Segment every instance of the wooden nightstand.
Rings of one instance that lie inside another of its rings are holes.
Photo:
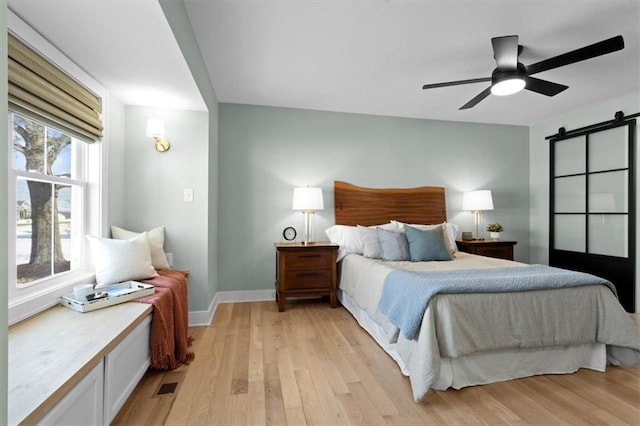
[[[517,243],[516,241],[496,240],[487,239],[485,240],[477,240],[467,241],[457,240],[456,244],[459,250],[463,252],[490,257],[510,260],[514,260],[514,247]]]
[[[327,243],[317,243],[306,245],[299,243],[274,243],[276,251],[276,273],[275,286],[279,312],[284,311],[284,307],[287,297],[321,296],[328,295],[330,299],[331,308],[337,307],[337,283],[336,260],[338,245]]]

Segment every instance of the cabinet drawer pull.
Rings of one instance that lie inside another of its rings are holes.
[[[323,274],[316,272],[298,272],[296,275],[299,277],[307,277],[316,276],[320,276]]]
[[[299,257],[304,258],[317,258],[322,256],[319,254],[306,254],[304,255],[299,255]]]

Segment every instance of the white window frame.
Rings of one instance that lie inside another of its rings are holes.
[[[80,189],[72,206],[72,212],[71,216],[74,221],[74,228],[78,235],[85,235],[85,218],[91,211],[87,205],[87,182],[86,177],[89,164],[88,144],[71,136],[74,142],[72,145],[71,160],[72,173],[70,178],[47,175],[42,172],[34,172],[14,169],[11,164],[9,168],[9,189],[8,193],[9,205],[17,206],[17,181],[21,179],[59,185],[75,187]],[[20,298],[21,289],[32,286],[41,286],[47,287],[71,280],[86,264],[83,238],[73,242],[79,245],[75,248],[79,251],[77,259],[69,259],[73,269],[22,284],[17,284],[17,262],[15,256],[10,256],[8,266],[10,284],[8,290],[9,300]],[[46,129],[51,128],[58,130],[53,126],[41,123],[23,114],[9,110],[8,117],[9,141],[13,141],[13,118],[14,114],[39,123]],[[15,253],[16,249],[15,245],[17,241],[16,227],[9,226],[8,233],[8,239],[11,252]],[[9,209],[8,216],[8,224],[15,224],[17,219],[17,209]]]
[[[60,296],[72,292],[72,288],[77,284],[95,282],[95,276],[88,245],[83,240],[81,257],[83,266],[75,270],[59,274],[47,279],[39,280],[30,285],[16,287],[15,232],[15,180],[17,175],[30,174],[13,170],[12,161],[12,149],[9,145],[7,156],[9,180],[8,215],[8,243],[9,267],[5,278],[8,285],[9,324],[13,324],[59,303]],[[108,135],[106,129],[106,113],[103,113],[102,121],[105,128],[102,141],[91,144],[83,144],[86,151],[84,204],[86,208],[83,226],[83,234],[98,236],[106,236],[107,211],[105,202],[107,198],[106,177],[107,164],[106,151]],[[9,10],[7,14],[7,22],[9,30],[101,98],[105,112],[108,99],[108,94],[104,88],[17,16]],[[9,126],[10,133],[13,128],[12,122]]]

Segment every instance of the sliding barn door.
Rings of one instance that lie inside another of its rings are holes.
[[[620,301],[627,311],[635,313],[635,180],[634,167],[635,119],[569,136],[561,136],[551,139],[550,214],[550,265],[591,273],[610,280],[616,287]]]

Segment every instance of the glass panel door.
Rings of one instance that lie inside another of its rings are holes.
[[[635,311],[635,205],[633,157],[635,141],[635,119],[587,131],[571,136],[563,135],[551,140],[550,187],[550,265],[593,273],[608,279],[616,285],[622,305],[631,312]]]

